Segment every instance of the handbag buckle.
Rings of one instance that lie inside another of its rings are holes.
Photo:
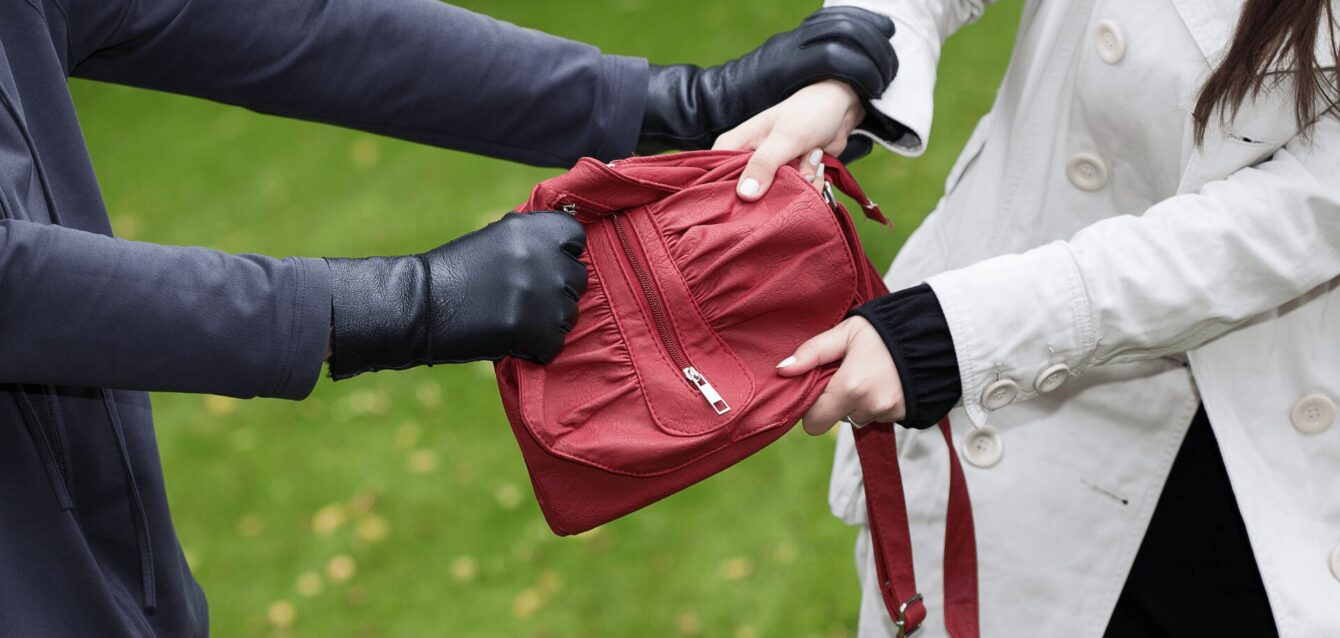
[[[921,629],[921,624],[914,627],[909,631],[906,626],[906,611],[912,604],[922,602],[923,598],[919,592],[900,604],[894,623],[897,629],[896,638],[906,638],[915,634]]]

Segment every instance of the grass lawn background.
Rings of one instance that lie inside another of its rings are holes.
[[[502,413],[489,365],[474,364],[368,375],[335,385],[324,379],[304,403],[163,394],[153,396],[169,494],[181,540],[211,603],[212,632],[218,636],[854,636],[858,593],[852,560],[853,532],[830,515],[825,501],[833,441],[793,433],[748,461],[673,498],[579,538],[553,538],[534,501],[521,458]],[[315,124],[279,119],[194,99],[78,81],[71,85],[116,231],[130,239],[277,255],[350,256],[420,252],[482,225],[523,200],[534,183],[556,173]],[[580,2],[511,0],[459,4],[512,22],[597,44],[607,52],[645,56],[660,62],[714,63],[741,54],[774,32],[794,27],[817,3],[797,0],[758,2],[599,0]],[[868,249],[882,269],[938,198],[951,163],[978,117],[988,108],[1007,60],[1021,2],[1001,4],[949,43],[940,69],[933,142],[925,157],[913,161],[881,151],[853,166],[857,176],[898,226],[892,233],[861,222]]]

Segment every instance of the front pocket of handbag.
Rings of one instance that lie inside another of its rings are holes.
[[[518,383],[523,420],[542,445],[555,454],[607,470],[630,475],[653,475],[676,470],[750,433],[738,420],[748,413],[754,391],[754,379],[701,315],[645,215],[645,208],[608,216],[587,226],[589,285],[579,304],[579,318],[560,355],[548,367],[518,362]]]

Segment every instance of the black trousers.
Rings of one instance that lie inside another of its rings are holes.
[[[1145,537],[1105,634],[1106,638],[1221,635],[1263,637],[1279,635],[1215,437],[1203,407],[1196,416],[1179,451]]]

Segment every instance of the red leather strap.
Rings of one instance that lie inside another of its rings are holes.
[[[835,186],[838,190],[851,197],[859,203],[865,216],[886,226],[891,228],[892,224],[884,215],[877,204],[868,197],[844,164],[835,157],[826,154],[822,157],[825,168],[825,179]]]
[[[869,524],[881,594],[888,610],[903,635],[909,635],[919,627],[927,612],[916,585],[906,501],[899,466],[894,424],[873,423],[855,430],[856,446],[863,472]],[[939,424],[949,458],[950,475],[944,543],[944,611],[946,631],[955,638],[978,638],[980,634],[977,560],[974,523],[966,479],[954,445],[950,423],[946,417]],[[879,210],[864,194],[846,169],[834,159],[825,156],[826,177],[845,193],[861,202],[868,217],[888,224]],[[867,267],[863,281],[867,300],[889,292],[861,248],[859,241],[853,236],[853,247]]]
[[[927,613],[916,586],[906,502],[899,466],[893,424],[873,423],[855,430],[856,445],[863,472],[869,523],[881,593],[890,615],[900,627],[905,636],[919,628]],[[975,537],[970,500],[963,472],[955,451],[948,419],[938,425],[946,442],[950,460],[950,483],[944,547],[944,580],[945,622],[949,635],[955,638],[976,638],[980,635]]]
[[[944,593],[946,626],[951,637],[975,638],[980,635],[978,573],[973,515],[965,477],[954,444],[948,418],[941,420],[939,427],[946,443],[950,465],[950,481],[944,547]]]
[[[926,617],[926,609],[916,585],[905,497],[897,455],[893,425],[888,423],[872,423],[853,431],[864,478],[869,524],[880,591],[890,615],[900,626],[904,634],[914,631]]]

